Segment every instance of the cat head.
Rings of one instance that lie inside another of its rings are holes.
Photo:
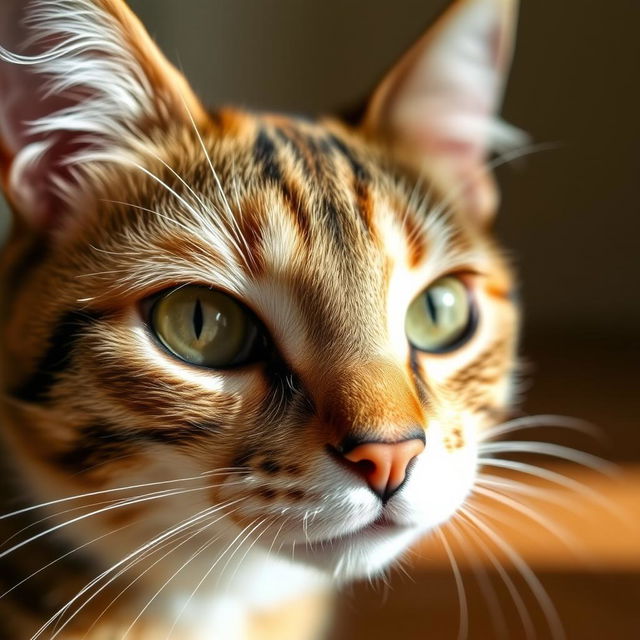
[[[305,119],[227,109],[207,113],[180,74],[166,61],[137,20],[120,0],[37,0],[27,5],[11,0],[0,13],[0,177],[16,218],[3,261],[3,426],[24,481],[38,500],[142,485],[147,498],[82,519],[67,530],[84,540],[126,523],[102,548],[131,548],[180,523],[203,526],[191,546],[218,536],[225,544],[242,534],[258,548],[318,566],[343,579],[378,572],[426,531],[446,520],[461,505],[475,481],[478,440],[508,407],[517,321],[511,273],[488,231],[498,200],[487,162],[490,151],[520,142],[518,132],[495,118],[512,49],[514,0],[459,0],[381,81],[360,121],[352,126],[333,118]],[[16,27],[25,15],[24,34]]]

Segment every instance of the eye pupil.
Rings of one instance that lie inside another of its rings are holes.
[[[194,331],[196,339],[200,339],[202,332],[204,324],[204,319],[201,301],[199,297],[195,303],[194,308],[193,319],[193,323]]]
[[[225,368],[239,366],[255,361],[262,354],[258,353],[260,332],[259,326],[250,312],[239,302],[225,293],[199,285],[184,285],[159,294],[151,309],[149,320],[150,329],[158,340],[171,354],[188,363],[210,368]]]
[[[427,290],[426,296],[425,294],[427,308],[432,321],[436,325],[438,325],[438,310],[434,300],[431,292]]]
[[[462,280],[454,276],[446,276],[437,280],[412,302],[407,311],[405,322],[405,330],[410,343],[418,350],[429,353],[444,353],[456,349],[471,337],[475,324],[472,300],[466,287]]]

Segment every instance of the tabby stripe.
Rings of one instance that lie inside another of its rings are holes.
[[[326,215],[326,221],[337,245],[344,252],[352,248],[355,244],[350,236],[347,226],[351,221],[349,216],[344,213],[345,204],[338,201],[330,189],[324,193],[323,204],[323,211]],[[316,157],[332,158],[333,150],[329,141],[325,139],[321,139],[318,144],[314,146]],[[333,163],[328,166],[333,170]],[[353,229],[353,224],[349,226]]]
[[[126,431],[119,431],[109,424],[103,423],[95,423],[82,428],[78,437],[72,448],[56,456],[54,462],[73,473],[81,473],[103,464],[112,459],[127,456],[136,451],[140,451],[139,447],[135,446],[139,444],[139,437]]]
[[[373,233],[374,229],[372,222],[372,202],[369,190],[369,185],[371,178],[369,172],[357,158],[354,152],[345,142],[334,135],[330,135],[328,140],[334,148],[346,159],[354,175],[354,189],[356,196],[356,200],[359,212],[367,232]]]
[[[370,176],[368,172],[355,156],[354,152],[350,149],[346,143],[334,135],[330,135],[329,140],[333,147],[336,148],[349,164],[356,180],[360,182],[366,182],[370,181]]]
[[[408,257],[409,265],[413,268],[415,268],[424,261],[427,251],[427,247],[424,234],[420,225],[416,222],[411,213],[404,217],[403,223],[403,227],[408,245],[409,253]]]
[[[246,203],[243,207],[244,214],[240,217],[241,233],[248,252],[249,264],[249,269],[254,276],[260,276],[265,268],[262,248],[264,237],[264,229],[265,225],[264,216],[264,212],[252,205],[249,207]]]
[[[342,212],[340,205],[331,198],[326,196],[323,203],[323,213],[326,214],[325,220],[333,237],[336,244],[340,248],[342,252],[346,252],[353,247],[357,243],[349,241],[348,233],[345,227],[345,217]]]
[[[294,185],[284,179],[281,169],[277,161],[275,144],[263,129],[258,135],[254,147],[254,158],[262,165],[264,178],[268,181],[275,184],[280,188],[292,217],[294,223],[298,229],[303,240],[307,241],[310,236],[310,217],[304,206],[304,200]]]
[[[87,328],[101,319],[101,315],[84,311],[72,310],[61,317],[49,339],[49,347],[41,359],[36,369],[27,380],[11,394],[18,399],[27,402],[41,402],[47,399],[51,390],[59,374],[66,370],[72,361],[75,345],[85,332]]]
[[[322,166],[321,159],[325,156],[331,156],[331,149],[322,139],[317,142],[312,135],[305,135],[298,131],[292,127],[278,127],[276,132],[281,141],[292,150],[298,161],[302,164],[305,175],[314,175],[320,182],[322,178]]]
[[[306,174],[317,172],[317,167],[313,157],[303,148],[304,140],[294,129],[289,130],[279,126],[275,130],[277,135],[280,139],[293,153],[299,163],[303,165],[304,170]]]
[[[263,176],[269,182],[282,183],[282,173],[276,158],[276,151],[274,143],[264,130],[261,130],[257,136],[254,147],[254,159],[262,166]]]
[[[304,200],[296,187],[291,183],[284,181],[280,183],[282,193],[286,202],[293,221],[297,228],[300,236],[307,245],[309,241],[311,231],[310,216],[304,205]]]
[[[212,431],[218,431],[220,426],[213,424],[180,423],[173,428],[123,427],[106,422],[96,422],[80,428],[80,435],[76,440],[73,447],[55,457],[54,462],[75,473],[87,472],[93,468],[122,457],[144,452],[140,447],[141,443],[150,443],[177,446],[191,444],[196,440],[210,437]]]

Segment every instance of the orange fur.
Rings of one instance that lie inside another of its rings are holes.
[[[313,120],[227,109],[207,115],[180,75],[163,58],[123,2],[96,0],[95,7],[113,18],[153,90],[154,116],[144,113],[133,137],[121,139],[122,158],[83,163],[74,178],[83,197],[56,210],[62,221],[54,230],[18,224],[2,257],[2,412],[5,446],[11,452],[10,469],[31,504],[89,492],[102,494],[36,511],[61,529],[52,539],[64,550],[87,546],[77,563],[53,565],[48,584],[62,583],[62,595],[30,606],[27,592],[16,591],[8,639],[30,635],[96,575],[181,520],[220,504],[228,538],[254,525],[257,547],[289,554],[304,543],[309,512],[317,510],[320,529],[351,520],[347,512],[332,520],[321,511],[329,499],[341,506],[341,485],[358,479],[335,463],[336,452],[346,437],[387,442],[402,441],[412,429],[427,434],[427,455],[440,446],[447,461],[470,452],[476,439],[508,405],[519,313],[508,296],[513,278],[486,226],[457,201],[450,203],[439,178],[409,153],[373,131],[371,115],[364,125],[352,127],[332,118]],[[193,284],[210,286],[238,298],[262,323],[277,357],[233,369],[205,370],[174,358],[153,339],[148,312],[153,296],[172,287]],[[404,334],[404,315],[411,300],[446,273],[461,274],[482,316],[475,334],[454,353],[435,354],[412,351]],[[126,570],[72,621],[62,637],[70,640],[90,629],[90,640],[118,637],[163,582],[207,539],[206,531],[161,564],[151,552]],[[301,639],[303,620],[315,638],[330,598],[313,590],[308,600],[252,611],[249,638]],[[170,599],[141,617],[132,637],[159,638],[171,627]],[[87,516],[95,505],[174,487],[185,492]],[[32,568],[28,544],[10,557],[18,568],[7,574],[6,589]],[[57,553],[47,535],[33,543],[46,565]],[[175,593],[188,593],[200,575],[177,576]],[[302,517],[293,524],[282,515],[298,509]],[[68,507],[78,522],[67,528]],[[139,490],[119,488],[162,482]],[[124,598],[115,598],[131,582]]]

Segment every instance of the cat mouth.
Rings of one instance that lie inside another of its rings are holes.
[[[307,548],[311,551],[318,550],[325,551],[329,548],[351,543],[355,543],[386,538],[410,531],[413,527],[405,524],[401,524],[396,522],[385,514],[381,514],[368,524],[351,531],[331,537],[309,543]]]

